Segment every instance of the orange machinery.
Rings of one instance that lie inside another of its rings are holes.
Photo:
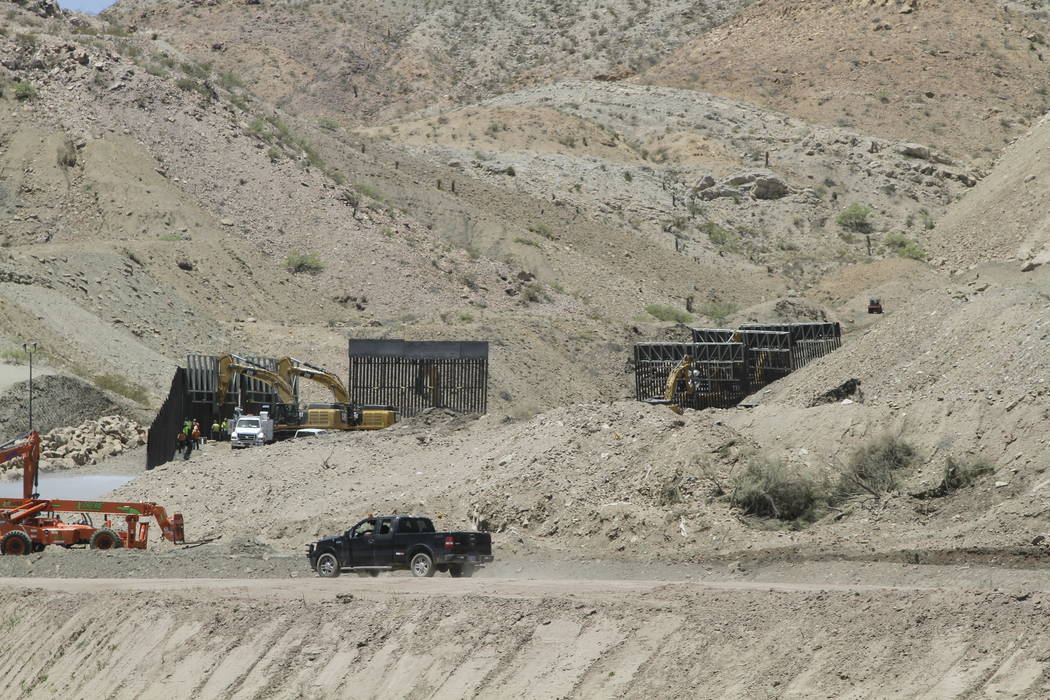
[[[41,551],[48,545],[70,546],[84,544],[93,549],[112,549],[122,547],[146,549],[149,524],[138,520],[153,517],[162,530],[162,536],[174,543],[185,542],[182,514],[173,514],[169,520],[164,508],[149,502],[117,502],[41,499],[36,492],[40,451],[40,435],[35,431],[0,445],[0,464],[21,456],[23,463],[23,498],[0,499],[0,553],[15,555]],[[65,523],[54,513],[95,513],[107,516],[102,527],[95,527],[85,518],[82,524]],[[111,516],[123,516],[127,527],[124,532],[113,529]]]

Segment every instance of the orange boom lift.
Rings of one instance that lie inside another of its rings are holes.
[[[38,466],[40,454],[40,435],[34,431],[0,445],[0,464],[20,457],[23,462],[23,497],[19,499],[0,499],[0,553],[7,555],[22,555],[40,551],[49,545],[73,546],[86,545],[93,549],[105,550],[123,547],[146,549],[149,523],[139,522],[141,518],[154,518],[161,529],[163,537],[175,543],[185,542],[182,514],[174,514],[169,518],[164,508],[149,502],[118,502],[41,499],[35,491],[38,481]],[[65,523],[55,513],[95,513],[107,516],[102,527],[95,528],[85,516],[83,524]],[[112,516],[124,517],[126,530],[113,529]]]

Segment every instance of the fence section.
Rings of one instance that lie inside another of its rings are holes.
[[[348,389],[353,399],[363,405],[390,405],[398,408],[403,416],[412,416],[429,407],[439,407],[465,413],[485,413],[487,409],[488,343],[484,341],[409,341],[393,339],[352,339],[349,344],[349,374]]]
[[[148,431],[147,446],[147,469],[152,469],[173,459],[177,448],[177,435],[182,429],[184,419],[189,416],[187,378],[187,371],[181,367],[176,369],[171,385],[168,397]]]
[[[747,324],[736,330],[697,328],[691,329],[693,343],[639,343],[634,346],[634,367],[637,399],[644,401],[665,401],[668,378],[687,356],[692,359],[690,377],[680,378],[673,390],[671,401],[690,408],[729,407],[737,405],[747,396],[839,347],[841,343],[841,330],[838,323],[793,324]]]

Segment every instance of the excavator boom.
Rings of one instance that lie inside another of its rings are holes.
[[[225,401],[229,385],[234,375],[240,374],[254,378],[272,386],[277,392],[279,401],[284,404],[296,404],[295,394],[290,382],[286,381],[280,374],[255,364],[245,358],[230,354],[220,356],[218,363],[218,382],[216,390],[216,405],[221,406]]]
[[[293,376],[298,376],[313,381],[326,387],[332,394],[334,402],[341,404],[351,404],[348,391],[337,375],[325,369],[291,357],[283,357],[278,362],[278,373],[290,386]]]
[[[32,498],[34,493],[40,454],[40,435],[36,430],[13,439],[0,445],[0,464],[19,457],[23,458],[23,498],[28,499]],[[14,448],[9,446],[15,444]]]

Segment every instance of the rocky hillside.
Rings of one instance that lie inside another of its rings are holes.
[[[1025,131],[1050,105],[1044,86],[1047,75],[1047,25],[1031,15],[1018,14],[991,0],[954,0],[931,2],[912,0],[821,0],[801,3],[788,0],[765,0],[755,3],[737,17],[690,42],[638,78],[643,83],[695,89],[753,102],[819,123],[854,128],[894,140],[915,141],[935,146],[952,155],[988,164],[1002,147]]]
[[[431,3],[418,0],[315,3],[217,1],[205,3],[146,0],[121,0],[103,15],[122,26],[157,32],[160,40],[197,59],[237,73],[263,98],[299,114],[330,118],[340,123],[369,124],[418,109],[437,111],[524,86],[566,77],[589,78],[599,75],[617,79],[653,65],[681,44],[739,12],[751,0],[705,3],[680,0],[659,3],[648,0],[590,0],[568,3],[555,0],[488,3],[459,0]]]

